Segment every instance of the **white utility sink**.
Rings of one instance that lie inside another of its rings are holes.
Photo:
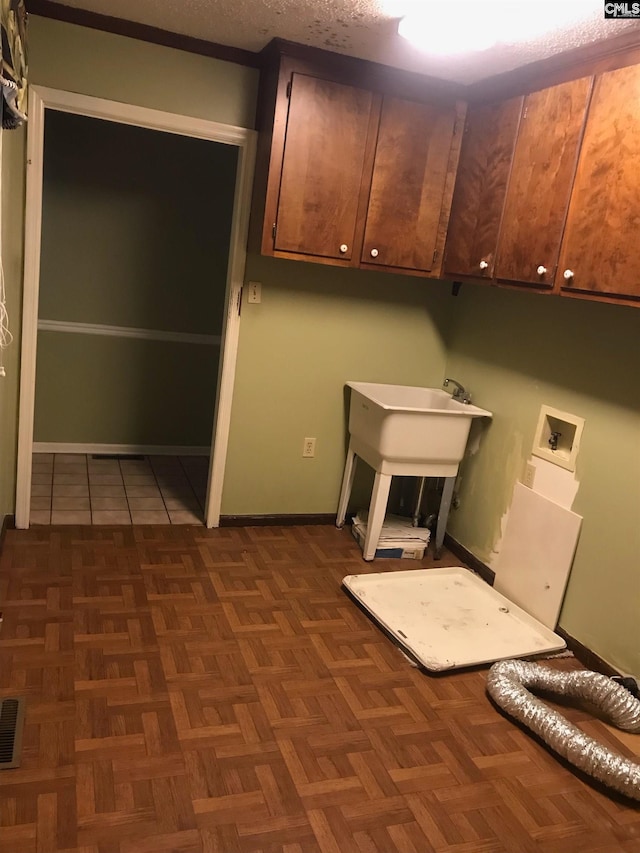
[[[456,475],[465,450],[472,420],[479,417],[492,417],[491,413],[476,406],[456,400],[443,389],[349,381],[345,384],[351,389],[349,417],[350,442],[345,467],[336,523],[339,528],[343,525],[353,482],[356,456],[361,458],[377,472],[369,510],[367,534],[363,551],[364,560],[373,559],[384,518],[392,475],[446,478],[438,521],[435,550],[438,557],[441,548]]]
[[[458,465],[464,454],[472,419],[478,417],[491,417],[491,413],[476,406],[454,400],[449,393],[441,389],[348,381],[347,386],[352,389],[349,418],[349,431],[356,454],[382,473],[406,474],[410,476],[455,476]]]

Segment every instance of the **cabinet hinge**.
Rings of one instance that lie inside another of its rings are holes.
[[[528,106],[525,106],[523,110],[522,117],[524,119],[528,118],[527,117],[528,111]]]
[[[286,98],[289,99],[291,95],[292,83],[291,79],[289,80],[286,87]]]
[[[272,228],[272,237],[275,241],[276,236],[277,224],[275,223],[273,223]]]
[[[437,249],[435,249],[433,255],[433,261],[431,261],[435,264],[436,261],[439,253]]]
[[[243,290],[243,286],[241,286],[238,292],[236,308],[237,308],[237,313],[240,318],[241,315],[242,302]]]

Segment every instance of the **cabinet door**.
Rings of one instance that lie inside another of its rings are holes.
[[[456,181],[445,256],[444,273],[451,276],[459,275],[492,276],[500,224],[523,99],[519,97],[500,103],[470,107],[467,116]]]
[[[373,96],[367,91],[294,72],[291,82],[284,154],[277,213],[274,248],[278,250],[347,260],[351,258],[355,232],[359,195]]]
[[[452,106],[427,105],[394,98],[385,98],[382,105],[361,260],[365,263],[429,272],[433,265],[456,113]]]
[[[449,226],[444,264],[445,275],[481,275],[492,278],[500,225],[522,105],[522,97],[496,104],[485,104],[470,107],[467,113]]]
[[[562,289],[640,298],[640,253],[638,249],[640,225],[640,66],[636,65],[605,73],[596,81],[571,200],[557,277]]]
[[[513,162],[501,228],[495,274],[495,278],[552,288],[586,112],[592,78],[582,78],[530,94],[526,97]]]

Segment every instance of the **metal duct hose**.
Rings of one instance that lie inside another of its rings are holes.
[[[554,751],[578,768],[604,784],[633,799],[640,800],[640,764],[630,761],[587,735],[531,693],[527,688],[549,692],[576,699],[585,700],[598,707],[617,728],[632,732],[640,732],[640,701],[632,696],[626,689],[603,675],[589,671],[562,672],[537,664],[510,660],[496,663],[488,671],[486,687],[491,697],[505,712],[522,723],[543,739]]]

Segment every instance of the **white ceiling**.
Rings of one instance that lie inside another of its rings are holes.
[[[382,11],[393,3],[419,3],[427,0],[65,0],[60,4],[139,23],[225,45],[259,52],[274,36],[462,83],[471,83],[577,47],[616,35],[627,29],[640,29],[640,21],[604,21],[602,0],[533,0],[549,7],[551,29],[541,38],[517,45],[502,44],[478,53],[455,57],[437,58],[420,53],[397,35],[398,18]],[[564,30],[553,25],[554,10],[568,3],[579,7],[581,20]],[[451,26],[458,26],[464,5],[457,0],[439,0],[451,7]],[[474,0],[487,5],[498,0]],[[526,14],[525,0],[516,0],[524,5],[522,14]]]

